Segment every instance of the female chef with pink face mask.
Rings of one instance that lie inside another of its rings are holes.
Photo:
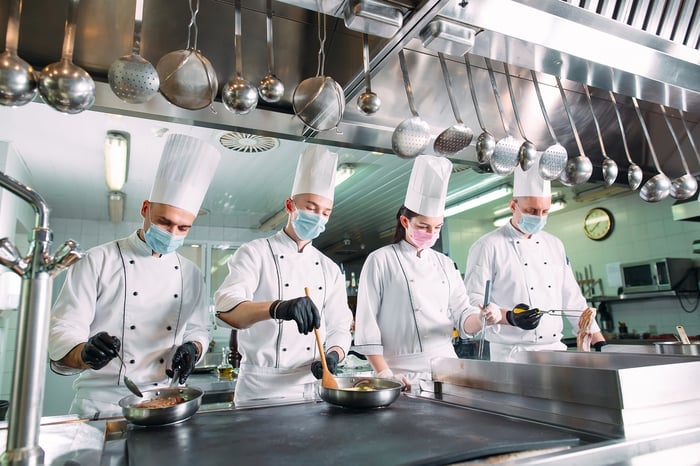
[[[392,243],[371,253],[364,264],[359,280],[354,343],[357,351],[366,355],[377,377],[395,379],[405,384],[406,388],[416,387],[420,379],[431,380],[430,361],[436,357],[457,357],[452,343],[453,329],[460,329],[461,334],[466,335],[463,328],[464,320],[468,310],[474,310],[469,304],[463,281],[455,263],[443,253],[431,249],[438,239],[444,220],[444,206],[452,163],[445,158],[423,155],[415,159],[404,204],[398,211],[395,235]]]

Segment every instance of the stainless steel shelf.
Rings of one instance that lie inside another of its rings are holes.
[[[675,291],[671,290],[672,291],[663,291],[640,293],[633,293],[617,295],[603,296],[605,295],[597,296],[592,296],[588,301],[594,302],[625,301],[629,300],[650,299],[675,297],[679,294]]]

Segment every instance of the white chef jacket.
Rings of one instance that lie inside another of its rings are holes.
[[[80,371],[56,363],[76,346],[98,332],[104,331],[121,339],[121,353],[127,368],[116,357],[101,370],[83,370],[73,384],[75,396],[70,412],[86,416],[121,415],[118,400],[130,393],[123,384],[124,371],[142,390],[159,386],[167,382],[165,370],[171,367],[172,358],[177,347],[185,342],[196,341],[207,349],[210,339],[206,291],[202,274],[195,264],[176,253],[153,257],[151,249],[134,232],[129,237],[101,245],[89,250],[84,258],[68,269],[65,282],[51,312],[48,350],[54,371],[70,376]]]
[[[360,274],[357,303],[354,344],[357,351],[365,355],[383,355],[392,372],[404,374],[412,384],[418,379],[431,379],[430,361],[436,357],[457,358],[452,341],[453,328],[458,328],[461,333],[469,302],[459,271],[453,261],[445,255],[431,249],[424,249],[419,257],[414,246],[404,240],[398,243],[383,247],[369,254]]]
[[[486,280],[491,280],[492,288],[490,301],[501,308],[511,309],[521,303],[543,310],[586,310],[587,303],[574,276],[562,242],[556,237],[544,231],[539,232],[527,238],[509,222],[498,229],[483,236],[472,245],[468,254],[465,278],[465,285],[472,304],[483,304]],[[544,314],[535,330],[525,330],[506,324],[486,326],[485,337],[490,343],[491,360],[511,360],[514,353],[518,351],[547,350],[565,350],[566,346],[561,342],[563,326],[562,317]],[[568,317],[574,329],[578,329],[578,316]],[[601,331],[594,321],[591,327],[592,332]]]
[[[229,274],[214,295],[216,312],[226,312],[246,301],[262,301],[287,300],[304,296],[306,287],[320,313],[321,321],[319,332],[326,349],[337,345],[347,354],[351,341],[352,314],[348,306],[345,283],[336,264],[309,243],[299,253],[297,243],[282,230],[271,237],[254,240],[241,246],[228,260]],[[291,400],[315,396],[315,379],[310,370],[311,362],[320,359],[313,331],[306,335],[299,333],[296,321],[270,320],[260,321],[245,329],[238,329],[237,333],[241,364],[233,402],[240,407],[248,403],[264,404],[277,398]],[[223,326],[231,326],[220,320]]]

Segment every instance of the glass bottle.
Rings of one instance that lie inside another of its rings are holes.
[[[230,351],[228,347],[222,347],[222,358],[221,362],[217,367],[218,380],[233,380],[234,369],[229,360],[229,353]]]

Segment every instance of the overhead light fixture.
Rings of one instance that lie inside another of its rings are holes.
[[[444,216],[449,217],[458,214],[485,204],[508,195],[512,193],[512,189],[508,186],[503,186],[501,187],[450,206],[445,209]]]
[[[503,183],[503,177],[496,175],[485,175],[477,182],[464,187],[454,192],[450,193],[446,196],[446,205],[463,199],[469,195],[483,190],[489,188],[498,183]]]
[[[108,213],[110,222],[117,224],[122,222],[124,218],[124,210],[125,204],[126,194],[120,191],[110,191],[108,194]]]
[[[341,184],[355,174],[356,168],[354,164],[348,163],[342,163],[337,168],[335,182],[335,188]]]
[[[110,191],[121,191],[127,180],[128,173],[129,153],[129,134],[125,132],[113,131],[108,131],[104,143],[105,175],[106,184]]]
[[[567,204],[562,198],[561,200],[557,200],[552,203],[549,210],[550,214],[561,210],[565,208]],[[506,224],[510,219],[513,215],[508,215],[494,219],[493,224],[496,228]]]

